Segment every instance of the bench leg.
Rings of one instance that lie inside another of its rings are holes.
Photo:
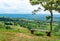
[[[34,34],[34,30],[31,30],[31,34]]]
[[[46,32],[46,36],[50,36],[49,37],[51,36],[51,32]]]

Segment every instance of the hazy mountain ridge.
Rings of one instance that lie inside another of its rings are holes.
[[[0,14],[0,17],[5,16],[3,17],[15,18],[19,18],[32,20],[46,20],[46,16],[49,16],[51,14],[34,14],[36,15],[28,14]],[[53,15],[54,17],[53,16],[54,21],[60,21],[60,14],[55,14]]]

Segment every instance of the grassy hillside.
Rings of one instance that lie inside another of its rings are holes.
[[[36,29],[45,30],[49,30],[50,29],[49,26],[49,22],[41,21],[35,21],[31,20],[19,19],[15,19],[11,18],[13,19],[9,18],[1,18],[0,23],[0,41],[60,41],[60,23],[58,22],[53,22],[53,27],[52,36],[51,37],[47,37],[45,32],[43,32],[35,31],[34,34],[31,34],[30,29]],[[5,19],[7,20],[4,20]]]
[[[18,26],[13,26],[14,29],[12,31],[12,29],[8,30],[10,29],[0,29],[0,41],[60,41],[60,37],[58,36],[46,37],[48,36],[38,36],[30,34],[30,32],[27,28],[23,28]],[[14,28],[14,27],[15,27],[16,28]]]

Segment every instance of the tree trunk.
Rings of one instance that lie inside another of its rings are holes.
[[[50,22],[50,31],[49,36],[51,36],[52,28],[53,16],[52,10],[50,10],[51,15]]]

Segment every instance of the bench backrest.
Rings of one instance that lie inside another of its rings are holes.
[[[45,30],[35,29],[30,29],[34,31],[46,32],[51,32],[49,30]]]

